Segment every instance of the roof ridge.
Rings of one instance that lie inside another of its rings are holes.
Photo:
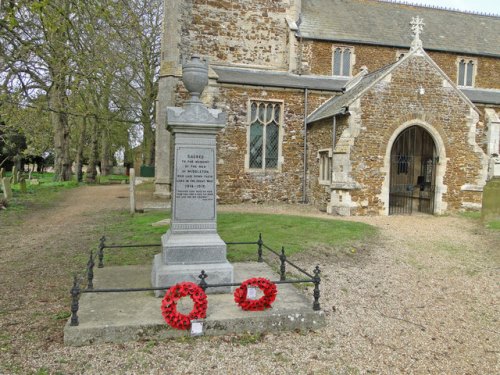
[[[476,11],[466,10],[461,10],[457,8],[443,7],[445,6],[430,5],[414,3],[410,1],[398,0],[374,0],[378,2],[389,3],[412,6],[422,8],[433,9],[453,12],[470,14],[483,16],[500,18],[500,14],[494,13]]]

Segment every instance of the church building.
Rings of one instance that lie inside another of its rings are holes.
[[[500,149],[500,16],[413,5],[397,1],[367,0],[166,0],[157,113],[155,194],[168,197],[171,190],[171,139],[166,127],[166,106],[181,106],[188,95],[181,81],[182,62],[195,53],[209,62],[209,84],[201,98],[207,106],[227,112],[228,123],[217,139],[217,163],[218,197],[220,203],[271,202],[308,203],[335,215],[381,215],[422,213],[435,214],[481,208],[483,186],[495,173]]]

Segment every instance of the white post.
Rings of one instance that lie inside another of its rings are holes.
[[[131,168],[129,172],[129,185],[130,205],[130,214],[134,214],[136,210],[135,191],[135,172],[134,168]]]

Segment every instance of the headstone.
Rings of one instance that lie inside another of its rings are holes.
[[[38,179],[31,179],[30,182],[31,185],[39,185],[40,183]]]
[[[496,220],[500,219],[500,177],[494,177],[487,182],[483,189],[482,205],[481,216],[483,221]]]
[[[135,172],[134,168],[131,168],[129,172],[129,185],[130,205],[130,213],[134,214],[136,210],[135,191]]]
[[[192,98],[186,102],[183,108],[173,107],[167,108],[167,128],[174,136],[174,166],[171,225],[166,234],[162,236],[162,253],[155,256],[151,277],[153,287],[170,286],[183,281],[197,282],[202,269],[208,276],[207,280],[208,284],[233,283],[233,267],[226,259],[226,245],[217,233],[216,220],[216,135],[226,124],[226,114],[216,109],[209,109],[204,106],[199,98],[208,81],[208,64],[197,56],[192,56],[191,61],[183,65],[183,81]],[[230,292],[230,287],[207,288],[208,293]],[[157,291],[156,296],[162,296],[163,292]]]
[[[12,169],[12,184],[16,184],[18,183],[18,179],[17,168],[14,166]]]
[[[27,193],[27,189],[26,180],[24,177],[25,176],[21,176],[19,180],[20,188],[21,193],[25,194]]]
[[[10,178],[6,177],[4,177],[1,179],[3,194],[4,194],[4,198],[8,200],[12,199],[12,191],[11,187]]]
[[[489,180],[495,177],[500,177],[500,157],[498,156],[492,156],[489,161],[488,176]]]

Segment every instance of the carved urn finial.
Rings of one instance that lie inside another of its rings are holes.
[[[411,28],[414,34],[414,38],[411,44],[411,49],[414,50],[422,47],[422,42],[420,38],[420,34],[421,34],[425,25],[426,24],[422,21],[424,20],[418,16],[417,17],[413,17],[411,23],[410,21]]]
[[[200,97],[204,89],[208,83],[208,63],[206,59],[202,58],[198,55],[192,55],[190,60],[184,63],[182,69],[182,80],[186,88],[190,93],[191,97],[188,101],[188,103],[201,103]]]

